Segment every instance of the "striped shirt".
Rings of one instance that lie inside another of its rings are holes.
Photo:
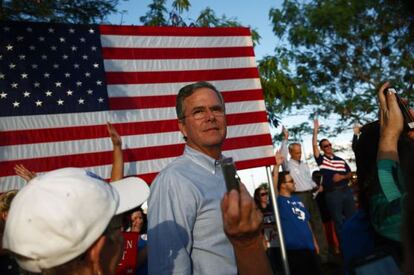
[[[334,183],[332,179],[335,174],[339,174],[344,175],[351,171],[350,168],[344,159],[336,156],[335,155],[331,158],[325,155],[319,155],[319,157],[314,157],[318,165],[323,177],[322,183],[324,188],[329,189],[336,187],[345,186],[349,183],[347,179],[342,180],[338,182]]]

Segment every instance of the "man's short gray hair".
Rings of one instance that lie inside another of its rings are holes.
[[[290,143],[288,147],[289,151],[292,150],[295,145],[299,146],[300,148],[301,146],[301,144],[296,142],[292,142],[294,143]]]
[[[224,100],[221,94],[217,89],[215,86],[208,82],[202,81],[191,84],[185,86],[180,89],[178,94],[176,98],[176,110],[177,118],[181,120],[185,118],[184,111],[184,100],[188,97],[192,95],[196,90],[203,88],[208,88],[214,91],[215,92],[224,108]]]

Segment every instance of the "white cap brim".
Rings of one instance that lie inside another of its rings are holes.
[[[137,177],[130,177],[120,180],[109,183],[118,193],[120,198],[118,207],[115,214],[120,214],[132,209],[140,205],[146,201],[149,195],[150,191],[149,187],[145,181]]]

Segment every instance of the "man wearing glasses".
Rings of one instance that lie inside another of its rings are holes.
[[[319,121],[315,118],[314,124],[312,144],[313,146],[313,153],[323,178],[322,183],[325,193],[326,202],[335,225],[335,228],[338,238],[343,222],[354,214],[355,210],[355,204],[352,192],[348,185],[349,181],[352,176],[350,168],[346,161],[333,153],[332,145],[327,138],[320,140],[318,148],[317,138],[319,127]],[[319,148],[322,150],[323,154],[321,154]]]
[[[258,271],[258,274],[269,274],[270,270],[260,234],[261,215],[243,184],[240,185],[240,193],[232,191],[227,194],[220,162],[222,158],[221,148],[226,136],[226,122],[224,101],[219,91],[208,82],[198,82],[182,87],[179,92],[175,103],[179,129],[186,143],[183,155],[176,159],[161,171],[151,186],[151,193],[148,202],[148,234],[149,274],[233,274],[249,272],[249,268],[263,267],[267,271]],[[234,222],[232,217],[235,209],[240,209],[241,218]],[[238,195],[244,203],[229,203]]]

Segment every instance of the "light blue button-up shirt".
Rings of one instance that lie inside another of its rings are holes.
[[[289,171],[291,176],[295,183],[296,188],[296,192],[310,191],[318,186],[313,182],[311,175],[310,170],[307,164],[303,161],[297,161],[291,158],[288,161],[288,150],[287,141],[283,139],[281,147],[281,152],[284,158],[283,162],[282,167],[284,171]]]
[[[223,227],[220,203],[226,189],[220,165],[216,160],[198,151],[186,146],[183,155],[175,160],[164,169],[160,173],[152,184],[148,205],[148,260],[149,274],[212,274],[216,275],[223,274],[237,274],[237,270],[233,248],[223,231]]]

